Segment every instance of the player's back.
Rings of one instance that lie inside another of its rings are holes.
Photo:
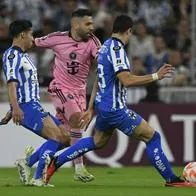
[[[87,41],[78,41],[74,40],[68,32],[56,32],[44,37],[35,39],[35,42],[38,47],[51,48],[55,53],[53,69],[53,75],[54,79],[52,85],[67,89],[74,89],[85,90],[87,81],[88,74],[92,63],[93,58],[95,58],[97,54],[99,45],[98,41],[96,37],[92,35],[92,37]]]
[[[101,48],[98,58],[98,80],[99,90],[96,97],[96,103],[97,107],[101,108],[104,110],[109,111],[113,111],[124,108],[125,107],[126,97],[126,89],[120,82],[116,75],[117,74],[122,71],[130,71],[130,67],[129,63],[124,47],[123,43],[119,40],[115,38],[110,38],[105,42]]]

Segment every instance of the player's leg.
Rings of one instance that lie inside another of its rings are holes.
[[[47,166],[48,165],[50,161],[49,157],[45,157],[45,161],[43,164],[43,160],[40,157],[40,156],[42,152],[45,147],[46,146],[50,143],[50,139],[49,141],[47,141],[35,151],[32,153],[31,153],[34,148],[32,147],[27,147],[25,150],[25,159],[21,159],[21,161],[25,161],[27,166],[27,167],[31,168],[37,161],[39,161],[38,166],[35,173],[34,177],[31,179],[29,184],[31,185],[38,186],[46,186],[43,182],[44,181],[43,179],[39,179],[37,180],[35,176],[36,176],[36,172],[37,174],[39,170],[40,172],[40,168],[44,167],[44,170],[46,170]],[[67,140],[66,139],[65,144],[62,144],[60,142],[56,151],[62,150],[64,148],[69,146],[69,144]],[[60,126],[58,122],[56,124],[62,132],[68,135],[69,134],[65,132],[64,127],[61,123]],[[55,123],[56,121],[53,116],[51,116],[54,120]],[[47,186],[51,186],[52,185],[47,184]],[[39,160],[40,159],[40,162]]]
[[[80,128],[80,120],[82,112],[86,109],[86,99],[85,92],[81,91],[75,91],[74,94],[69,93],[71,92],[65,93],[64,93],[68,98],[65,115],[66,119],[68,119],[71,127],[72,128],[70,134],[71,132],[71,145],[75,144],[78,141],[83,137],[83,129]],[[90,173],[87,170],[84,165],[82,156],[81,156],[77,158],[73,160],[73,161],[75,168],[74,180],[77,181],[88,182],[94,180],[94,176]]]
[[[95,177],[90,173],[89,173],[84,165],[83,160],[83,156],[81,156],[77,158],[73,160],[73,161],[75,168],[74,180],[76,181],[89,182],[93,180],[94,180]],[[81,112],[75,112],[75,113],[71,115],[70,120],[72,128],[73,127],[70,132],[71,136],[71,145],[72,145],[78,142],[83,136],[83,129],[80,129],[79,124],[79,120],[81,116]]]
[[[166,182],[170,182],[176,179],[177,178],[173,171],[172,170],[171,166],[164,152],[163,151],[161,143],[161,139],[160,134],[151,127],[148,124],[145,120],[142,120],[141,124],[135,128],[134,133],[133,131],[133,136],[138,139],[144,141],[146,144],[146,151],[149,158],[152,164],[166,181]]]
[[[135,128],[133,136],[143,141],[146,143],[146,151],[149,158],[152,164],[157,170],[160,174],[165,180],[166,182],[166,186],[174,186],[178,187],[185,186],[194,186],[190,183],[188,183],[183,180],[175,175],[169,162],[162,148],[161,141],[161,137],[159,133],[149,126],[147,122],[143,119],[141,123],[138,127]]]
[[[40,173],[40,168],[44,166],[44,170],[47,166],[48,165],[44,163],[42,159],[40,159],[40,154],[45,147],[47,145],[51,142],[50,141],[46,141],[42,146],[35,151],[32,155],[26,158],[28,167],[32,167],[38,160],[40,160],[36,171],[35,174],[34,178],[31,179],[31,184],[38,186],[41,184],[42,186],[42,181],[40,180],[36,180],[37,178],[35,177],[38,172]],[[65,138],[70,138],[69,134],[70,133],[65,130],[69,130],[69,126],[68,125],[66,126],[67,123],[66,123],[63,115],[59,112],[57,114],[58,119],[52,115],[49,116],[53,119],[53,120],[57,126],[58,126],[62,133],[63,134],[67,135],[67,137]],[[62,143],[64,144],[59,143],[57,150],[58,151],[64,148],[69,146],[70,145],[70,141],[67,140],[67,139]],[[47,158],[49,157],[45,157],[45,159],[46,163],[48,163],[48,159]],[[63,122],[64,124],[61,123]],[[42,168],[41,171],[43,170]]]
[[[51,117],[49,116],[47,112],[44,112],[40,104],[36,103],[29,103],[21,106],[22,109],[24,114],[24,119],[22,123],[23,126],[29,129],[35,133],[49,140],[47,144],[45,144],[40,153],[40,163],[42,163],[42,165],[46,165],[45,162],[47,156],[54,155],[54,154],[58,148],[59,144],[59,142],[62,142],[66,140],[68,141],[70,139],[66,136],[68,135],[63,134],[60,130],[55,124]],[[19,164],[22,162],[17,162],[17,165],[19,172],[20,177],[23,183],[28,184],[29,172],[26,172],[28,168],[27,164],[23,165]],[[44,168],[44,166],[40,167],[40,169],[38,169],[35,178],[37,179],[41,179],[43,174]]]
[[[53,174],[59,167],[65,163],[74,159],[90,151],[101,148],[105,145],[106,145],[108,141],[112,135],[114,131],[114,128],[110,128],[112,127],[109,125],[107,120],[105,121],[101,118],[100,118],[98,114],[96,121],[95,129],[95,133],[93,137],[88,137],[80,139],[78,142],[71,146],[62,153],[57,157],[51,161],[47,170],[46,177],[46,183],[48,183],[50,179]],[[104,131],[99,131],[99,130],[103,130]]]
[[[32,150],[35,149],[31,146],[26,148],[25,151],[25,157],[27,161],[27,165],[30,167],[32,167],[39,159],[40,153],[42,148],[44,148],[46,142],[47,143],[49,142],[47,141],[43,144],[42,145],[32,153]],[[53,120],[57,126],[58,126],[62,133],[63,134],[67,135],[67,138],[71,137],[69,136],[69,132],[65,131],[67,130],[65,126],[62,124],[61,123],[57,118],[52,115],[50,115]],[[57,150],[58,151],[66,147],[70,146],[70,145],[68,142],[70,141],[66,139],[62,145],[60,142]]]
[[[80,127],[80,122],[81,112],[84,111],[84,110],[86,106],[86,102],[84,97],[86,93],[82,93],[84,94],[79,96],[78,91],[74,92],[66,92],[59,89],[60,90],[51,91],[50,96],[51,99],[56,108],[57,114],[57,115],[64,124],[66,127],[68,122],[70,128],[71,144],[71,145],[75,143],[80,139],[82,138],[82,135],[83,131]],[[79,180],[83,179],[83,183],[84,182],[86,178],[86,182],[94,180],[94,176],[87,171],[83,163],[83,158],[81,157],[83,156],[79,157],[73,161],[75,168],[74,180],[78,181]]]
[[[95,133],[93,137],[91,136],[92,137],[81,138],[78,142],[71,146],[57,157],[56,161],[56,165],[59,167],[65,163],[78,157],[90,151],[104,147],[107,143],[112,135],[112,134],[114,130],[109,130],[105,132],[100,131],[96,129],[95,128]]]
[[[40,183],[40,181],[44,181],[43,176],[45,176],[44,173],[50,161],[50,157],[53,157],[55,153],[59,150],[64,149],[62,148],[66,147],[70,145],[70,138],[68,134],[64,129],[64,127],[59,120],[54,117],[55,116],[50,115],[50,116],[54,123],[59,129],[62,135],[64,135],[64,139],[60,141],[62,142],[60,144],[58,141],[58,144],[56,148],[51,149],[51,140],[46,141],[41,147],[39,151],[38,149],[39,157],[39,161],[38,166],[35,173],[34,177],[33,181],[32,179],[33,184],[37,185],[36,183],[37,181],[39,185]],[[53,128],[51,129],[55,131],[55,129]],[[48,125],[48,121],[46,124]],[[51,152],[48,151],[51,150]]]
[[[124,133],[129,136],[133,136],[138,139],[144,141],[146,144],[146,151],[149,158],[152,164],[157,170],[160,174],[165,180],[166,184],[175,183],[183,183],[185,182],[178,177],[177,177],[172,170],[171,166],[164,152],[163,151],[161,144],[161,139],[160,134],[156,131],[143,119],[137,114],[131,110],[127,110],[130,112],[126,112],[123,117],[122,123],[119,128]]]

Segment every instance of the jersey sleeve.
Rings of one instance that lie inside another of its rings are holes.
[[[19,80],[19,71],[21,64],[21,56],[20,56],[18,51],[16,50],[12,50],[9,52],[5,55],[4,54],[3,63],[3,67],[7,82],[8,83],[14,81],[18,82]]]
[[[101,48],[101,44],[98,38],[94,35],[92,35],[92,37],[90,38],[92,38],[91,53],[93,58],[96,59],[98,55],[99,49]]]
[[[118,45],[120,44],[116,41],[112,41],[112,43],[110,47],[110,56],[111,62],[113,66],[114,71],[116,74],[122,71],[130,71],[129,64],[127,61],[127,55],[123,47],[124,46]]]
[[[35,38],[35,44],[37,47],[48,48],[52,48],[55,44],[55,37],[53,37],[43,36],[45,37]]]
[[[59,36],[61,36],[65,34],[65,32],[54,32],[52,33],[47,35],[39,38],[35,38],[35,45],[38,47],[46,48],[50,48],[54,47],[57,43]]]

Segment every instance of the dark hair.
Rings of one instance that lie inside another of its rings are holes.
[[[87,9],[78,9],[73,12],[72,13],[72,17],[81,17],[88,16],[92,16],[92,12]]]
[[[133,27],[133,22],[132,20],[129,16],[125,15],[120,15],[118,16],[117,16],[114,22],[113,27],[113,31],[111,32],[116,33],[123,33],[128,30],[128,29]]]
[[[28,30],[31,28],[32,28],[32,23],[30,21],[26,20],[15,20],[17,21],[13,21],[9,26],[9,33],[11,38],[17,37],[20,33]]]

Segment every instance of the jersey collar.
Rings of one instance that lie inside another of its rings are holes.
[[[120,42],[124,47],[124,43],[119,39],[115,37],[112,37],[112,39],[117,41]]]
[[[17,50],[22,53],[25,53],[20,47],[16,46],[12,46],[12,48]]]

